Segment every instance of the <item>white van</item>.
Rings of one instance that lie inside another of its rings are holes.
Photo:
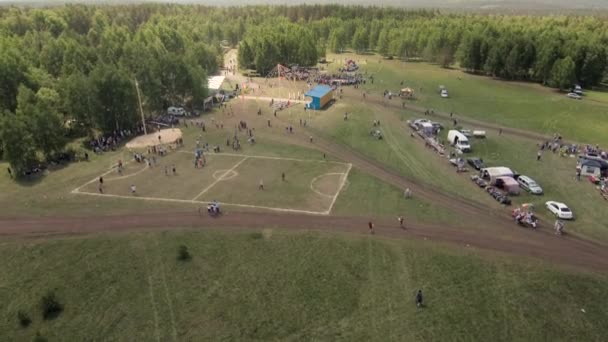
[[[467,137],[463,134],[460,132],[456,130],[450,130],[448,133],[448,139],[449,143],[463,152],[469,152],[471,151],[471,147]]]
[[[168,114],[178,116],[186,116],[187,114],[183,107],[169,107],[167,111]]]

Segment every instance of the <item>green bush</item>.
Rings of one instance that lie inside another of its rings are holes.
[[[28,314],[22,311],[17,312],[17,316],[20,326],[24,328],[28,327],[31,323],[32,322]]]
[[[183,245],[180,245],[178,251],[178,255],[177,259],[180,261],[188,261],[191,259],[191,255],[188,250],[187,246]]]
[[[53,291],[49,291],[46,295],[42,297],[41,304],[42,313],[45,320],[52,319],[58,316],[63,310],[63,306],[58,300],[55,295]]]
[[[38,332],[37,331],[35,338],[34,336],[33,342],[48,342],[48,339],[44,337]]]

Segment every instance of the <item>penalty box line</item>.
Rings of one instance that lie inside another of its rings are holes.
[[[220,156],[243,157],[259,159],[280,160],[294,161],[303,162],[328,163],[329,163],[347,166],[352,164],[334,161],[319,160],[311,159],[302,159],[286,157],[278,157],[268,156],[254,155],[240,154],[220,152],[221,153],[214,153],[209,155],[214,156]],[[191,152],[183,151],[177,151],[177,153],[181,153],[192,154]]]
[[[327,211],[324,212],[324,214],[329,215],[338,197],[342,191],[343,189],[349,174],[352,168],[352,164],[348,164],[348,167],[342,179],[339,187],[338,190],[335,195],[334,195],[330,205]]]
[[[245,156],[245,157],[238,162],[230,169],[226,171],[212,183],[201,191],[198,195],[193,198],[192,201],[196,200],[219,182],[227,175],[234,170],[245,161],[249,158]]]
[[[135,196],[131,196],[108,194],[104,194],[89,192],[78,192],[75,194],[82,195],[95,196],[99,197],[116,198],[132,200],[154,201],[190,204],[205,204],[209,201],[176,199],[164,198]],[[281,212],[306,214],[313,215],[328,215],[327,211],[322,212],[320,211],[312,211],[296,209],[283,208],[262,206],[221,202],[221,205],[226,206],[259,209]]]

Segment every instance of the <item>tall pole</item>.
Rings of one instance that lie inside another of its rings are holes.
[[[145,122],[142,104],[141,99],[140,91],[138,83],[138,82],[135,78],[135,83],[138,99],[142,122],[144,133],[144,135],[147,135],[147,131]]]

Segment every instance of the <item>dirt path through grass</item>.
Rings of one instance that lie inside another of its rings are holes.
[[[171,212],[108,216],[84,217],[6,218],[0,220],[0,236],[45,237],[49,236],[109,232],[144,231],[179,229],[209,229],[256,230],[274,228],[297,230],[333,231],[350,233],[367,234],[367,222],[370,218],[341,216],[319,216],[294,214],[229,212],[218,218],[214,218],[196,213],[191,212]],[[513,224],[508,234],[497,234],[495,230],[465,230],[438,225],[407,221],[405,229],[400,229],[395,219],[372,219],[375,224],[376,236],[392,238],[407,238],[445,242],[459,247],[493,251],[519,256],[538,258],[552,263],[595,271],[608,272],[608,246],[570,236],[556,237],[548,230],[532,231],[521,228]]]

